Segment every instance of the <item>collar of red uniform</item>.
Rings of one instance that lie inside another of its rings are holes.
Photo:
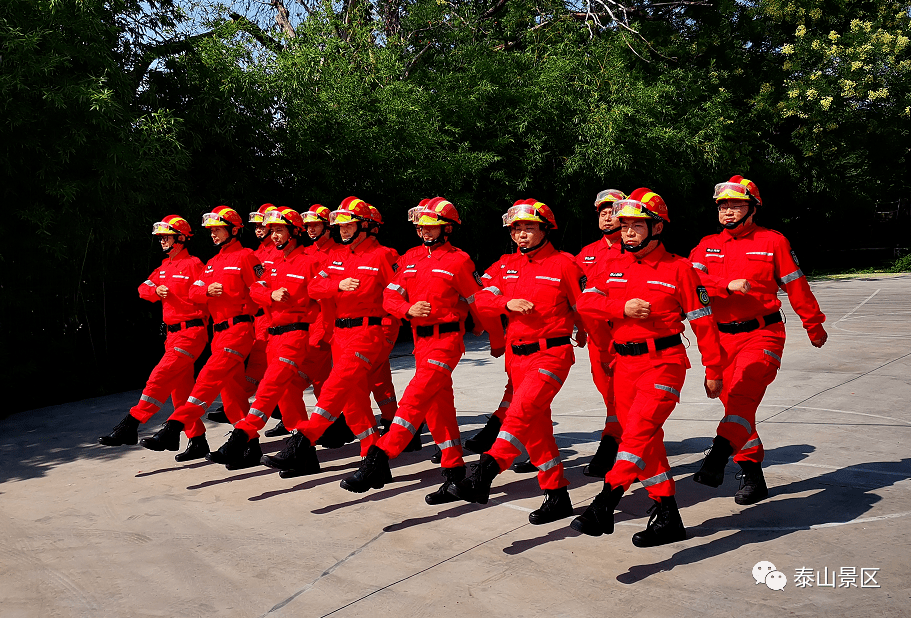
[[[313,243],[317,250],[324,252],[328,251],[338,244],[331,237],[328,233],[326,233],[318,239]]]
[[[191,256],[184,246],[176,255],[167,255],[162,261],[162,265],[173,263],[177,259],[183,259]]]
[[[373,249],[379,245],[379,244],[376,238],[372,236],[368,236],[366,239],[354,247],[347,247],[352,254],[359,254]]]
[[[230,240],[220,248],[220,253],[229,253],[241,250],[243,248],[239,240],[235,238],[233,238]]]
[[[440,260],[446,253],[450,252],[453,248],[451,244],[447,241],[442,244],[435,246],[432,251],[427,250],[427,255],[433,259]]]
[[[635,262],[638,262],[649,266],[655,268],[658,262],[665,258],[669,254],[661,242],[657,247],[642,258],[637,257],[635,253],[627,252],[623,252],[623,260],[628,264]]]
[[[274,247],[274,242],[271,237],[271,234],[267,234],[264,239],[260,241],[260,248]]]
[[[519,252],[517,253],[529,261],[538,262],[543,260],[558,252],[549,240],[545,240],[545,244],[540,248],[531,254],[531,256]]]
[[[721,234],[722,242],[726,243],[727,242],[735,240],[748,238],[752,236],[756,231],[757,227],[754,222],[749,229],[743,233],[736,236],[733,235],[731,230],[723,229]]]
[[[306,252],[306,247],[299,244],[286,256],[282,250],[282,258],[286,261],[298,255]]]

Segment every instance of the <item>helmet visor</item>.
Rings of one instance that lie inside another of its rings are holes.
[[[304,223],[310,223],[321,222],[325,223],[328,221],[322,217],[316,212],[308,211],[302,215]]]
[[[289,225],[289,223],[282,215],[278,210],[272,210],[265,214],[262,222],[267,225],[270,224],[274,224]]]
[[[653,219],[658,217],[651,212],[643,202],[632,199],[616,200],[612,206],[612,217],[619,217],[642,218],[648,218]]]
[[[153,224],[152,235],[176,235],[179,233],[173,229],[171,225],[165,222],[157,222]]]
[[[534,206],[530,204],[519,204],[511,207],[502,217],[504,227],[510,227],[514,222],[523,221],[528,221],[546,223],[546,220],[541,217],[537,212]]]
[[[216,213],[211,212],[203,214],[202,223],[203,227],[210,227],[223,226],[227,227],[228,223],[223,220],[221,216]]]
[[[597,195],[594,205],[600,211],[601,208],[607,207],[610,203],[625,199],[626,195],[620,191],[615,189],[609,189],[602,191]]]
[[[332,211],[329,216],[329,225],[337,225],[360,221],[361,219],[351,211],[347,210],[340,210]]]
[[[425,209],[421,206],[417,206],[412,208],[408,210],[408,220],[409,222],[417,225],[422,213]]]
[[[260,224],[264,223],[264,214],[258,211],[253,212],[249,213],[248,222],[251,223],[256,223]]]
[[[439,218],[436,213],[424,211],[425,212],[420,213],[415,225],[422,226],[441,226],[446,225],[449,223]]]
[[[750,197],[747,188],[739,183],[726,182],[720,183],[715,186],[713,198],[716,201],[726,199],[749,199]]]

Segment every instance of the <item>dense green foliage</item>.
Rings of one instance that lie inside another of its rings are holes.
[[[909,246],[906,210],[884,231],[873,225],[876,211],[895,210],[908,193],[911,114],[911,23],[908,0],[767,0],[629,4],[626,21],[615,21],[607,10],[613,3],[429,0],[295,4],[298,14],[273,1],[270,14],[173,0],[7,0],[0,7],[0,169],[5,207],[1,300],[4,391],[14,393],[12,410],[140,386],[157,356],[157,308],[137,299],[135,289],[160,258],[148,235],[150,223],[176,211],[196,225],[201,213],[222,202],[244,213],[265,201],[304,209],[316,201],[332,207],[352,193],[378,206],[387,220],[384,241],[402,250],[414,244],[403,213],[421,198],[443,194],[459,206],[466,223],[457,241],[484,267],[508,247],[498,217],[516,198],[535,197],[553,206],[559,220],[558,243],[571,252],[595,238],[591,200],[600,189],[648,186],[665,197],[671,210],[670,248],[684,253],[714,227],[710,188],[736,172],[757,181],[767,205],[761,221],[788,234],[811,270],[866,232],[866,246]],[[204,259],[211,255],[206,240],[198,236],[191,248]],[[282,27],[269,26],[277,13]]]

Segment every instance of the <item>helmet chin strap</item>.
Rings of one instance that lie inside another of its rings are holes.
[[[359,222],[358,227],[357,225],[356,231],[349,239],[345,240],[340,237],[340,243],[344,245],[350,245],[358,238],[362,231],[362,227]]]
[[[653,234],[653,226],[655,221],[648,219],[647,224],[649,232],[647,237],[637,246],[630,246],[621,240],[622,252],[637,253],[649,245],[651,241],[656,240],[660,243],[662,242],[661,234]]]
[[[441,233],[440,235],[435,238],[431,240],[422,240],[424,246],[430,248],[439,245],[443,244],[448,241],[448,237],[445,233]]]
[[[546,229],[544,236],[541,242],[534,246],[525,248],[519,247],[519,249],[522,254],[526,254],[535,251],[543,246],[548,240],[548,235]]]
[[[213,245],[216,247],[223,247],[228,245],[232,242],[238,239],[237,238],[236,236],[232,235],[227,239],[223,241],[218,242],[213,240]]]
[[[171,245],[171,246],[165,249],[162,250],[165,255],[169,255],[176,246],[179,245],[183,248],[184,243],[180,242],[179,240],[175,240]]]
[[[734,230],[741,226],[745,224],[748,219],[755,213],[755,203],[753,198],[751,196],[750,202],[747,213],[738,221],[732,223],[722,224],[722,227],[728,230]]]
[[[616,227],[616,228],[601,230],[603,236],[610,236],[615,234],[621,231],[621,227]]]

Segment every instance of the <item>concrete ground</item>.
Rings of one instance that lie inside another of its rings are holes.
[[[651,550],[634,548],[629,537],[647,524],[649,500],[638,484],[622,500],[615,534],[594,538],[572,532],[569,519],[536,528],[526,517],[543,499],[534,478],[507,471],[495,481],[491,502],[485,506],[457,503],[431,507],[422,498],[442,481],[430,461],[429,435],[421,452],[405,454],[393,463],[394,483],[361,496],[341,490],[338,483],[359,464],[356,445],[320,452],[321,474],[287,481],[265,467],[233,472],[206,462],[175,464],[171,453],[156,453],[137,447],[109,448],[96,444],[138,399],[139,391],[32,411],[0,421],[0,616],[9,617],[142,616],[395,616],[623,616],[908,616],[911,612],[911,480],[911,275],[817,282],[812,285],[828,318],[829,343],[821,350],[811,347],[790,306],[785,307],[790,335],[780,374],[768,391],[759,414],[771,498],[744,508],[733,503],[736,465],[729,464],[724,485],[715,491],[691,481],[723,412],[719,403],[705,399],[695,344],[690,347],[693,364],[681,401],[664,428],[688,540]],[[586,350],[579,350],[573,371],[554,405],[554,427],[567,469],[577,515],[601,489],[601,483],[580,473],[596,446],[604,414],[590,377]],[[470,339],[468,352],[455,372],[456,401],[465,435],[471,435],[499,403],[505,381],[502,361],[490,358],[483,340]],[[750,572],[759,561],[771,561],[787,582],[781,591],[756,582]],[[394,376],[400,396],[413,372],[410,348],[398,348]],[[226,426],[208,425],[212,449],[223,443]],[[265,439],[266,452],[278,451],[282,439]]]

